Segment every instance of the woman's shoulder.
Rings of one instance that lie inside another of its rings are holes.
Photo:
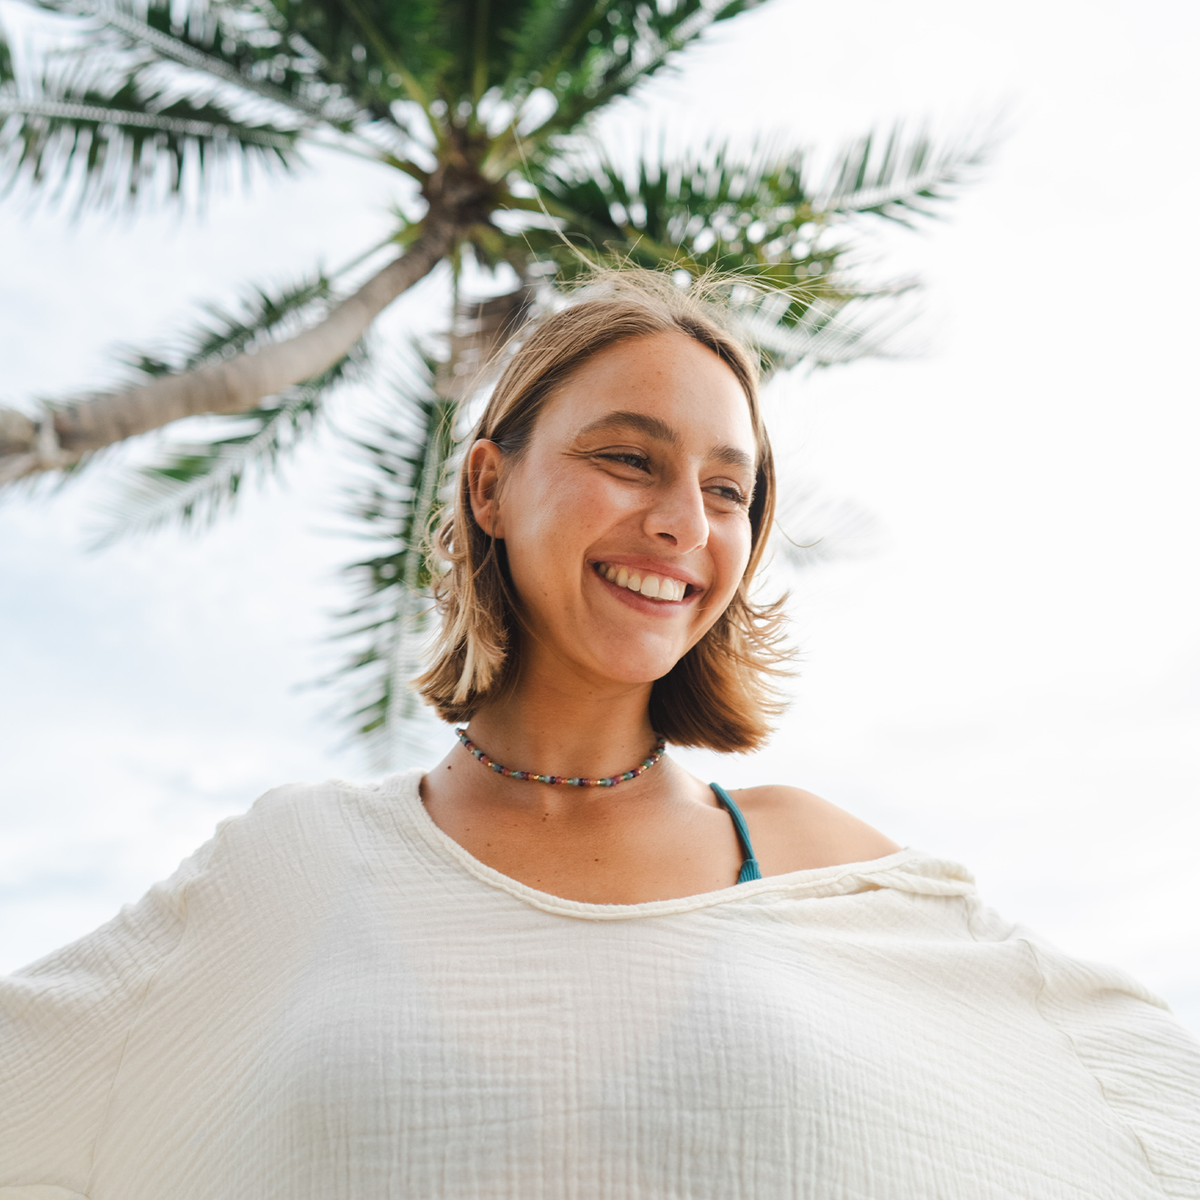
[[[902,847],[883,833],[840,807],[805,789],[786,785],[769,784],[737,790],[730,793],[746,817],[755,851],[764,875],[782,874],[797,870],[875,860],[901,851]]]
[[[239,836],[294,836],[309,839],[318,830],[330,825],[342,827],[355,822],[380,803],[386,804],[398,785],[404,781],[393,775],[374,783],[335,778],[316,781],[288,782],[272,788],[262,794],[241,814],[228,818],[219,824],[217,833],[223,833],[227,840]]]

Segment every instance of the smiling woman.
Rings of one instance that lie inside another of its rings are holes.
[[[639,276],[637,290],[576,305],[546,323],[526,341],[500,381],[479,423],[476,442],[462,473],[455,512],[438,539],[452,569],[441,590],[446,617],[435,663],[421,680],[426,697],[448,721],[474,717],[484,696],[506,696],[549,634],[541,598],[549,580],[560,595],[554,625],[572,616],[585,624],[570,635],[569,659],[591,648],[606,674],[626,661],[630,679],[652,685],[649,717],[674,743],[730,751],[756,748],[769,732],[768,719],[780,710],[768,683],[783,662],[780,608],[754,606],[747,591],[763,554],[774,511],[774,467],[758,404],[756,367],[744,348],[669,281]],[[637,620],[600,601],[609,594],[653,621]],[[521,523],[511,537],[501,530],[514,520]],[[513,499],[499,512],[502,487]],[[521,654],[508,653],[524,637]],[[615,586],[596,585],[597,574]],[[577,570],[566,569],[573,551]]]
[[[456,502],[440,535],[442,634],[420,688],[445,719],[469,722],[442,763],[364,787],[338,782],[273,790],[110,925],[0,983],[0,1198],[351,1200],[785,1200],[1135,1200],[1200,1196],[1200,1049],[1154,998],[1120,972],[1075,961],[981,906],[965,869],[897,845],[836,807],[790,784],[730,791],[694,778],[663,752],[667,742],[741,751],[761,744],[779,704],[770,682],[784,666],[780,610],[749,597],[771,524],[774,480],[751,354],[693,299],[661,278],[613,277],[539,327],[513,355],[486,408],[460,472]]]

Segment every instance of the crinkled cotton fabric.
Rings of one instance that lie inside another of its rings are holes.
[[[571,902],[526,887],[481,864],[434,826],[420,802],[418,770],[367,787],[338,782],[273,790],[105,927],[0,982],[0,1196],[7,1200],[1027,1200],[1138,1200],[1200,1196],[1200,1046],[1149,993],[1119,971],[1073,960],[982,906],[964,869],[910,849],[871,862],[796,872],[689,898],[624,906]]]

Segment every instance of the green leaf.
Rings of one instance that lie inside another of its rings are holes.
[[[74,23],[81,40],[56,52],[58,56],[93,57],[99,50],[111,56],[132,50],[142,50],[144,59],[165,60],[284,106],[308,121],[326,121],[343,124],[355,116],[355,104],[320,80],[321,57],[300,38],[288,36],[287,24],[272,7],[241,5],[199,5],[181,13],[169,3],[150,3],[136,14],[124,7],[95,0],[29,0],[39,8],[81,19]]]
[[[320,84],[353,101],[375,121],[405,127],[391,106],[398,100],[412,100],[425,107],[434,93],[427,91],[445,60],[446,23],[436,0],[404,4],[382,3],[377,0],[292,0],[279,6],[290,39],[298,39],[318,57]]]
[[[667,161],[665,151],[640,154],[627,170],[615,164],[601,148],[587,143],[557,159],[536,166],[530,174],[554,212],[563,216],[570,230],[592,239],[597,245],[627,251],[646,267],[676,261],[688,268],[728,270],[788,264],[790,274],[808,279],[818,273],[809,270],[825,222],[815,211],[803,153],[780,154],[769,148],[739,154],[723,144]]]
[[[995,138],[991,131],[960,138],[940,146],[926,130],[909,135],[902,123],[896,123],[886,135],[873,131],[847,145],[835,159],[827,178],[818,191],[815,207],[828,221],[837,216],[873,215],[911,227],[914,217],[937,217],[939,203],[948,200],[974,176],[993,151]]]
[[[11,51],[2,25],[0,25],[0,91],[2,91],[5,85],[16,79]]]
[[[710,26],[756,6],[757,0],[668,0],[650,5],[642,0],[613,0],[608,4],[578,0],[552,1],[524,6],[523,22],[509,35],[513,52],[507,77],[492,76],[506,95],[523,97],[531,84],[548,89],[557,101],[557,112],[535,133],[538,141],[575,130],[590,112],[627,93],[659,70],[677,52],[696,40]]]
[[[148,191],[162,190],[181,198],[191,177],[202,186],[218,165],[290,167],[296,160],[297,131],[241,119],[215,99],[175,98],[148,80],[139,66],[119,77],[110,71],[78,70],[43,75],[35,87],[20,89],[12,82],[0,87],[0,195],[23,180],[53,200],[75,188],[77,207],[126,207]]]
[[[303,425],[311,422],[316,413],[320,393],[307,384],[290,390],[278,406],[254,410],[234,418],[246,431],[204,442],[170,448],[159,463],[139,469],[137,483],[127,488],[119,503],[113,507],[108,527],[96,543],[99,548],[130,534],[149,532],[172,522],[187,526],[207,524],[236,500],[248,469],[265,464],[274,466],[287,438],[288,448],[297,441]]]
[[[420,652],[432,607],[430,588],[436,568],[429,555],[428,538],[440,519],[445,502],[444,486],[455,443],[456,402],[437,395],[434,384],[437,364],[423,355],[409,376],[392,380],[388,418],[357,443],[366,476],[349,497],[349,515],[362,536],[378,546],[378,552],[343,569],[357,594],[353,605],[340,615],[340,638],[359,643],[336,677],[347,687],[342,717],[383,763],[400,725],[415,718],[421,704],[407,684],[419,671]]]
[[[245,292],[238,308],[228,310],[216,305],[204,305],[205,316],[190,329],[182,331],[165,351],[153,353],[127,349],[122,356],[126,364],[151,377],[188,371],[237,355],[259,341],[287,336],[304,325],[308,318],[331,307],[335,299],[330,280],[322,272],[278,290],[252,285]]]
[[[906,142],[897,128],[882,144],[872,137],[861,139],[839,155],[826,182],[813,184],[808,153],[760,145],[746,154],[719,143],[697,153],[668,157],[664,150],[639,155],[628,168],[620,167],[596,144],[580,143],[559,157],[530,164],[529,173],[560,228],[531,227],[522,234],[534,258],[553,261],[561,278],[571,278],[587,268],[568,243],[582,245],[590,258],[654,268],[677,267],[693,278],[716,272],[731,275],[726,297],[762,350],[767,371],[804,363],[823,365],[884,351],[905,320],[893,302],[914,286],[911,280],[868,285],[853,276],[848,221],[865,217],[906,221],[910,215],[927,215],[927,204],[948,197],[982,158],[982,146],[966,140],[938,149],[925,134]]]
[[[558,109],[529,140],[538,144],[577,127],[591,111],[630,90],[661,67],[673,53],[698,38],[708,26],[753,6],[754,0],[568,0],[379,0],[290,0],[285,9],[288,28],[301,35],[322,57],[322,78],[338,85],[378,119],[396,119],[388,106],[399,97],[417,102],[428,116],[439,144],[463,150],[492,120],[495,146],[490,158],[499,176],[519,155],[509,130],[495,130],[493,117],[517,116],[535,90],[549,95]]]
[[[208,439],[164,446],[156,461],[135,471],[133,480],[111,508],[109,521],[97,544],[106,545],[127,534],[145,532],[173,522],[184,526],[207,524],[235,503],[251,473],[262,480],[277,470],[286,454],[312,429],[330,392],[337,386],[361,375],[367,362],[362,344],[321,375],[288,389],[277,401],[244,413],[203,419],[221,432]],[[143,376],[156,377],[192,370],[228,358],[251,347],[288,334],[316,309],[328,306],[334,299],[327,279],[322,274],[276,293],[255,286],[244,299],[240,311],[228,312],[210,305],[206,318],[176,340],[176,344],[164,354],[126,350],[123,360]]]
[[[679,259],[707,269],[725,270],[791,264],[792,273],[811,278],[827,275],[844,248],[826,238],[827,230],[856,216],[871,215],[894,220],[930,214],[929,203],[947,198],[966,181],[986,152],[986,146],[963,141],[938,149],[926,134],[905,142],[899,126],[882,142],[872,134],[862,138],[839,154],[826,181],[813,185],[808,153],[762,145],[745,154],[723,144],[669,159],[663,147],[656,153],[643,151],[627,169],[619,166],[595,143],[579,142],[559,156],[531,164],[528,175],[569,229],[601,246],[633,246],[632,256],[648,265]]]
[[[95,543],[98,548],[128,535],[148,532],[173,523],[186,527],[207,525],[235,503],[251,473],[263,480],[277,471],[282,459],[315,424],[329,392],[337,385],[355,377],[361,369],[361,356],[358,352],[342,359],[323,374],[286,390],[276,404],[218,419],[227,428],[230,421],[238,431],[208,440],[166,447],[159,461],[138,469],[135,480],[111,508],[109,524]]]

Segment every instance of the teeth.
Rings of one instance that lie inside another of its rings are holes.
[[[627,588],[649,598],[673,602],[682,601],[686,592],[686,586],[682,581],[650,574],[642,575],[623,566],[617,568],[609,563],[600,568],[600,573],[608,580],[618,586]]]

